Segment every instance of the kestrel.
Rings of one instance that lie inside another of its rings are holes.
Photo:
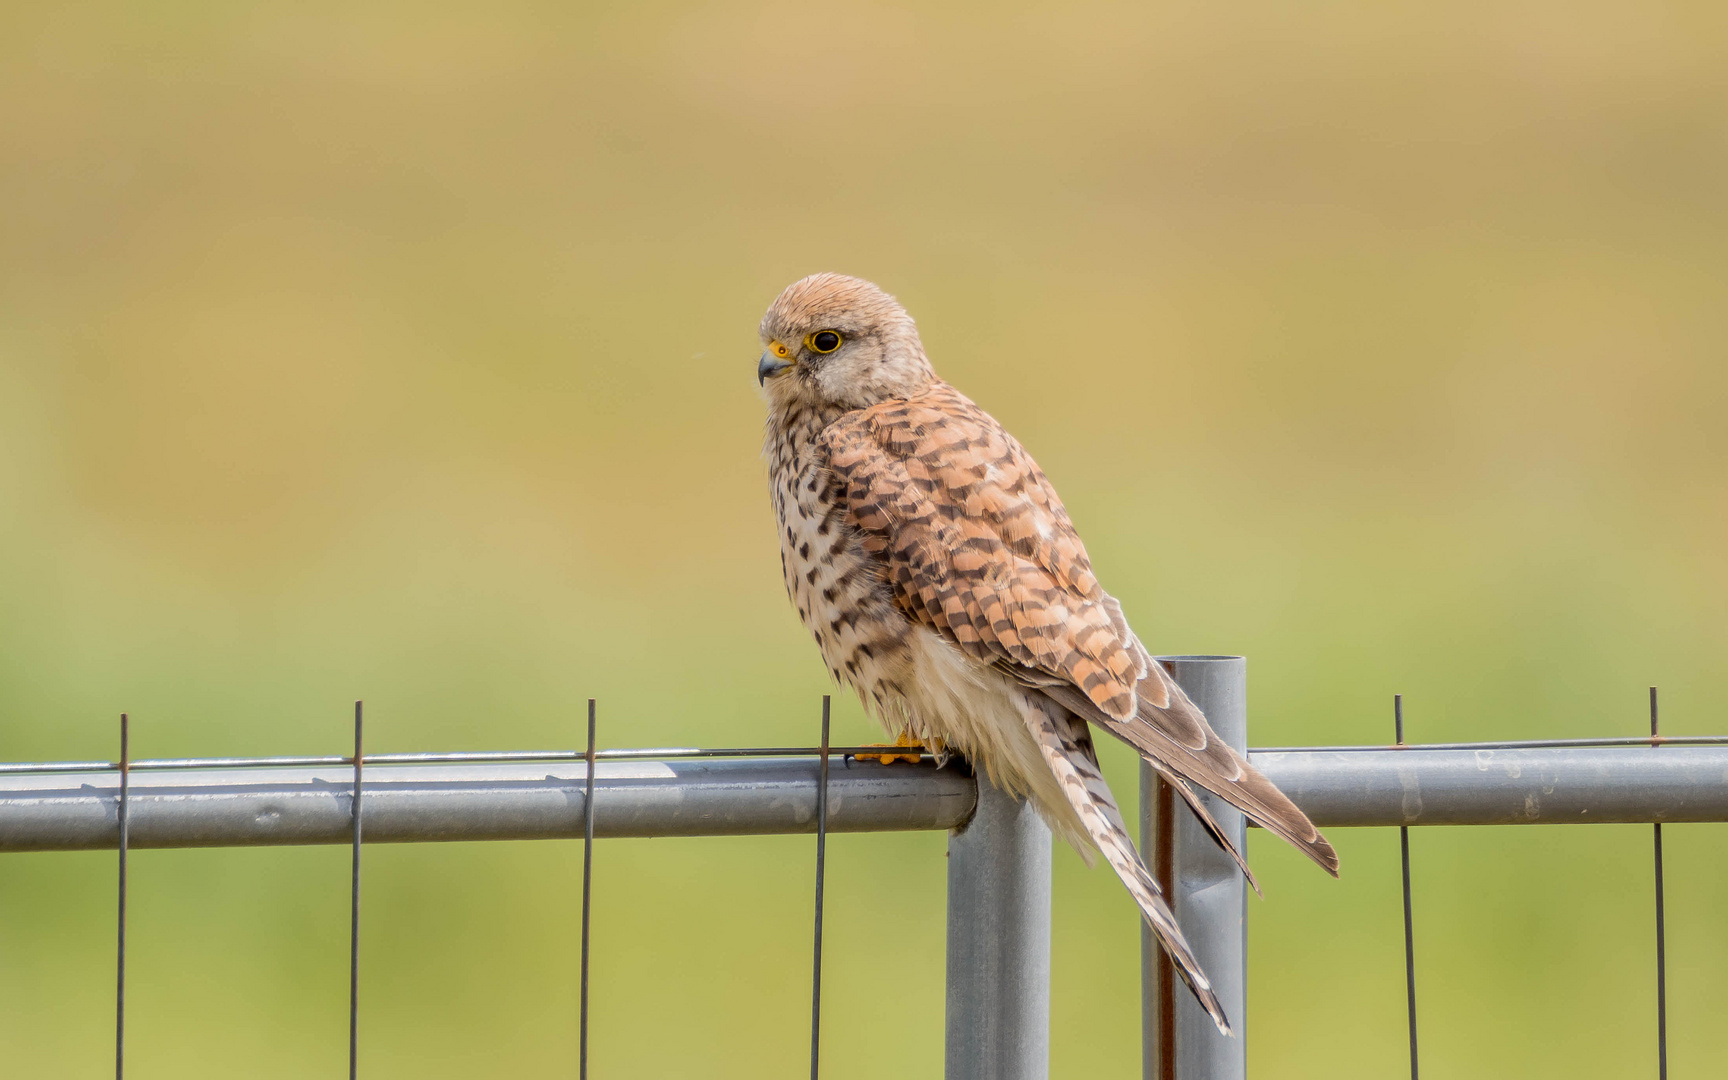
[[[757,372],[769,405],[765,444],[786,587],[833,677],[857,691],[866,709],[905,745],[942,746],[965,756],[998,788],[1030,799],[1049,826],[1089,859],[1094,845],[1120,877],[1182,978],[1225,1034],[1230,1026],[1158,886],[1139,856],[1100,769],[1087,725],[1096,724],[1135,748],[1163,776],[1247,874],[1241,855],[1199,801],[1192,784],[1215,793],[1337,875],[1338,856],[1298,807],[1220,738],[1132,632],[1117,601],[1102,589],[1062,502],[1034,460],[998,422],[933,372],[912,318],[894,298],[868,281],[825,272],[794,282],[774,301],[759,324],[764,351]]]

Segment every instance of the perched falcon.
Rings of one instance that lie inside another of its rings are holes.
[[[787,590],[835,679],[854,688],[869,711],[905,744],[942,746],[967,756],[998,788],[1029,798],[1052,828],[1090,858],[1087,845],[1096,845],[1126,886],[1184,981],[1226,1034],[1229,1024],[1156,882],[1136,852],[1115,800],[1101,775],[1088,724],[1102,727],[1143,754],[1247,873],[1242,857],[1194,795],[1193,784],[1215,793],[1336,875],[1337,854],[1297,807],[1223,741],[1133,634],[1117,601],[1102,589],[1059,497],[1030,455],[994,419],[934,373],[911,317],[895,299],[867,280],[820,273],[789,285],[762,317],[759,374],[769,406],[765,446]]]

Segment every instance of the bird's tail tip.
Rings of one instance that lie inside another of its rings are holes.
[[[1195,987],[1190,982],[1190,987],[1221,1035],[1228,1038],[1235,1035],[1233,1027],[1216,996],[1210,989],[1202,990]]]
[[[1308,848],[1311,858],[1324,870],[1336,879],[1340,877],[1340,859],[1336,851],[1325,838],[1317,833],[1316,839]]]

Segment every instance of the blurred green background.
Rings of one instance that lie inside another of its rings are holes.
[[[784,283],[827,268],[875,278],[913,310],[938,369],[1013,429],[1056,481],[1109,587],[1153,651],[1248,654],[1255,744],[1384,741],[1401,691],[1414,740],[1637,734],[1653,682],[1673,733],[1723,732],[1728,685],[1728,18],[1720,4],[245,4],[0,6],[0,760],[112,757],[124,708],[139,756],[341,752],[354,697],[368,700],[369,749],[573,747],[585,697],[598,697],[604,745],[809,743],[826,675],[783,595],[759,449],[756,319]],[[1420,830],[1413,836],[1425,1062],[1432,1077],[1655,1075],[1648,828]],[[791,1077],[805,1060],[810,840],[604,842],[597,850],[594,1060],[597,1077]],[[578,844],[377,847],[367,858],[362,1071],[368,1078],[573,1075]],[[134,859],[130,1076],[339,1076],[346,1046],[346,850],[143,852]],[[1405,1044],[1395,834],[1339,831],[1340,883],[1256,834],[1265,899],[1252,904],[1250,1060],[1258,1078],[1399,1076]],[[943,837],[838,837],[831,846],[825,1076],[940,1075]],[[0,1054],[7,1076],[102,1076],[111,1062],[112,855],[0,857]],[[1057,853],[1053,1076],[1130,1076],[1137,1060],[1137,920],[1115,880]],[[1671,1052],[1676,1076],[1715,1074],[1728,1051],[1728,826],[1668,830]],[[1105,767],[1131,798],[1132,759],[1112,746]],[[836,740],[873,734],[847,699]]]

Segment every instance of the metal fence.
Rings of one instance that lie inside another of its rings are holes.
[[[587,1075],[590,848],[595,838],[810,833],[815,835],[811,1074],[819,1075],[823,886],[827,832],[949,830],[945,1076],[954,1080],[1043,1080],[1048,1070],[1051,837],[1033,810],[974,779],[959,763],[876,764],[857,760],[866,747],[829,747],[826,699],[819,746],[809,748],[597,750],[591,702],[586,751],[363,755],[358,703],[352,756],[131,761],[124,718],[119,761],[0,764],[0,851],[118,849],[116,1077],[124,1072],[127,853],[134,848],[350,843],[351,847],[350,1076],[358,1074],[362,852],[366,844],[403,842],[585,837],[579,1069]],[[1398,826],[1402,831],[1412,1077],[1418,1072],[1407,827],[1415,825],[1654,822],[1659,1046],[1665,1076],[1661,822],[1728,821],[1728,738],[1663,738],[1656,734],[1654,691],[1651,738],[1404,746],[1378,746],[1257,749],[1249,758],[1321,826]],[[1246,882],[1190,814],[1174,812],[1170,790],[1145,766],[1141,776],[1141,844],[1227,1011],[1245,1019]],[[1167,962],[1146,934],[1143,938],[1144,1071],[1157,1080],[1238,1080],[1246,1076],[1245,1039],[1220,1037],[1207,1016],[1174,982]],[[1175,657],[1165,662],[1231,745],[1246,749],[1246,664],[1241,657]],[[1242,845],[1246,826],[1240,814],[1208,794],[1212,814]]]
[[[1408,745],[1403,741],[1402,698],[1394,700],[1394,743],[1384,745],[1262,748],[1248,752],[1249,759],[1321,827],[1399,827],[1401,834],[1410,1067],[1413,1080],[1419,1075],[1409,828],[1422,825],[1469,825],[1653,823],[1655,976],[1658,1024],[1654,1039],[1660,1077],[1667,1075],[1662,822],[1728,822],[1728,736],[1666,737],[1659,735],[1656,691],[1650,689],[1650,737]],[[1232,863],[1187,813],[1172,813],[1171,793],[1149,766],[1141,766],[1141,843],[1227,1013],[1245,1017],[1246,884]],[[1143,930],[1143,1069],[1148,1080],[1240,1080],[1247,1075],[1244,1038],[1223,1038],[1190,995],[1173,985],[1170,965]],[[1240,657],[1178,657],[1165,660],[1221,736],[1240,750],[1246,750],[1246,661]],[[1240,847],[1246,839],[1241,814],[1209,793],[1205,803]]]

